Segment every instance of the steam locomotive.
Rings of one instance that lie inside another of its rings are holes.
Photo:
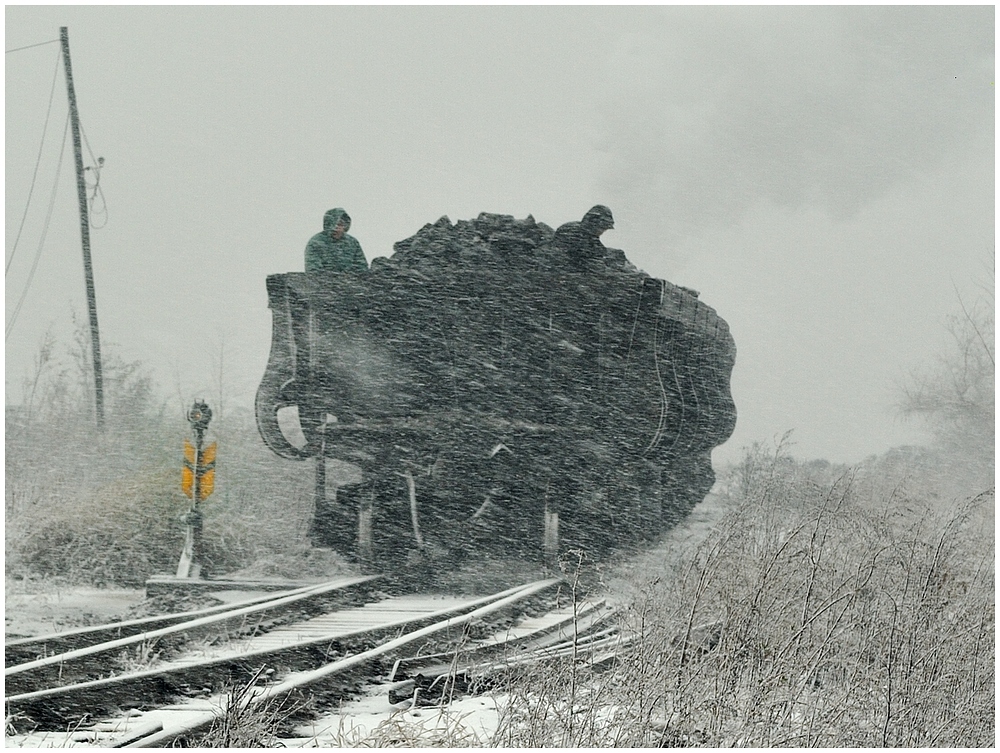
[[[445,217],[395,245],[393,257],[375,259],[369,271],[357,274],[274,274],[266,279],[273,326],[270,357],[255,399],[260,437],[279,457],[316,462],[316,511],[311,532],[313,543],[379,565],[430,557],[508,556],[531,559],[556,557],[567,549],[582,549],[598,556],[658,539],[703,499],[715,480],[710,451],[731,436],[737,416],[729,385],[736,349],[727,324],[693,292],[641,272],[614,248],[598,263],[581,269],[553,242],[554,230],[532,219],[484,213],[474,220],[453,223]],[[338,488],[332,500],[325,492],[324,470],[329,457],[360,466],[362,483]]]

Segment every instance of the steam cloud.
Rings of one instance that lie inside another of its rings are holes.
[[[670,242],[712,226],[734,223],[759,199],[787,208],[818,207],[837,219],[849,218],[867,203],[889,191],[898,182],[931,171],[972,138],[983,144],[983,159],[993,161],[993,124],[994,12],[992,7],[663,8],[626,38],[617,40],[612,88],[616,94],[603,105],[608,130],[600,147],[608,154],[602,182],[613,201],[654,219],[656,236]]]

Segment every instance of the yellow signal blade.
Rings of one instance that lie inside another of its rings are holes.
[[[213,469],[207,471],[200,477],[199,484],[199,501],[202,501],[212,494],[214,487],[214,481],[215,471]]]
[[[194,475],[192,469],[186,464],[182,467],[181,476],[182,474],[181,485],[182,491],[187,497],[191,498],[193,494],[193,485]]]
[[[215,462],[217,450],[217,443],[213,442],[204,449],[202,453],[201,463],[204,467]]]
[[[185,439],[184,444],[184,456],[187,461],[193,466],[195,462],[196,458],[196,452],[194,447],[189,440]]]

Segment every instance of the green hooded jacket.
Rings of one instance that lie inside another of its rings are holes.
[[[346,232],[350,227],[351,219],[344,209],[338,207],[325,212],[322,232],[316,234],[309,241],[305,250],[305,272],[343,272],[364,271],[368,269],[367,261],[358,241]],[[345,227],[344,234],[336,241],[331,234],[334,228],[341,219]]]

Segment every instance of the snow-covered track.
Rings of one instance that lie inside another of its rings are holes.
[[[6,640],[4,645],[5,667],[12,667],[56,655],[145,633],[259,604],[274,602],[284,598],[317,593],[321,594],[328,593],[330,588],[346,592],[352,587],[377,580],[382,576],[373,575],[360,577],[345,578],[287,590],[261,594],[249,599],[194,610],[162,615],[155,615],[93,626],[83,627],[46,635]]]
[[[553,610],[541,616],[522,620],[516,625],[458,650],[397,660],[390,675],[388,691],[390,702],[395,703],[409,697],[422,700],[440,696],[446,687],[468,689],[477,681],[482,681],[506,669],[526,663],[533,663],[572,654],[589,656],[598,652],[614,652],[621,644],[618,626],[610,619],[618,613],[603,600],[594,602],[584,601]]]
[[[270,594],[240,602],[189,612],[126,621],[12,642],[4,647],[7,663],[4,672],[5,694],[10,696],[52,686],[55,680],[66,682],[96,674],[108,674],[108,658],[135,649],[137,654],[149,651],[150,646],[179,640],[190,641],[201,637],[253,633],[258,632],[263,626],[296,616],[328,610],[336,604],[363,596],[359,588],[378,580],[379,576],[358,576],[331,581],[276,594]],[[36,657],[20,661],[11,660],[26,657]]]
[[[186,655],[141,671],[7,696],[7,717],[22,728],[61,729],[76,728],[79,736],[85,720],[104,719],[91,727],[93,745],[159,747],[203,732],[225,713],[233,687],[250,686],[240,702],[249,707],[286,701],[294,705],[306,699],[342,697],[362,681],[387,678],[392,658],[403,658],[416,647],[421,654],[429,647],[450,647],[451,655],[507,656],[517,649],[539,649],[560,644],[603,623],[610,610],[604,604],[551,608],[561,580],[549,579],[512,588],[486,597],[398,596],[277,627],[266,633],[223,646],[206,648],[203,656]],[[494,630],[488,640],[474,640],[471,634],[485,627]]]

